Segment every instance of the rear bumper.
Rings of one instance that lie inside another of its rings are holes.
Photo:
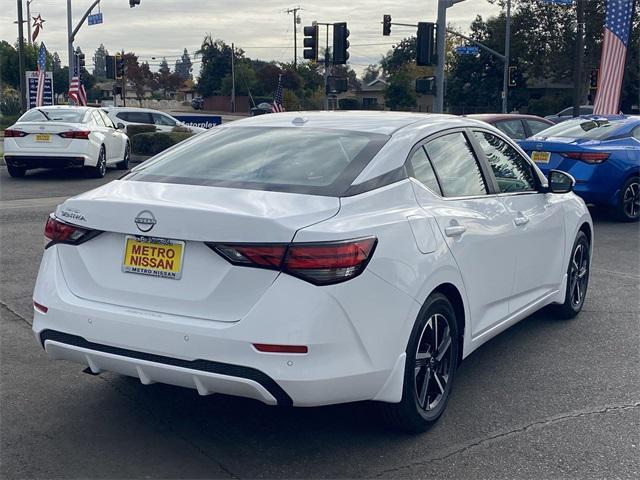
[[[56,168],[77,167],[85,165],[85,156],[46,156],[24,155],[5,155],[4,160],[6,164],[13,167],[29,169],[42,168]]]

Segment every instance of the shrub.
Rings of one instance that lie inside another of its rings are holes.
[[[175,126],[172,130],[172,132],[177,133],[189,133],[191,132],[190,128],[189,128],[185,126]]]
[[[176,132],[150,132],[148,133],[140,133],[131,137],[131,146],[133,153],[140,155],[155,155],[180,142],[192,136],[192,133]]]
[[[136,124],[132,125],[128,125],[126,128],[126,132],[130,139],[137,134],[155,132],[157,128],[153,125],[141,124]]]

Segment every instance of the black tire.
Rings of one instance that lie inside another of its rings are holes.
[[[640,218],[640,177],[630,177],[624,184],[620,192],[620,198],[615,213],[618,220],[626,222],[637,222]]]
[[[92,178],[103,178],[106,173],[106,151],[103,145],[100,150],[96,166],[94,167],[84,167],[86,176]]]
[[[412,433],[424,432],[437,421],[444,411],[450,395],[458,363],[459,336],[455,312],[448,298],[440,293],[434,293],[426,301],[412,331],[407,347],[402,399],[398,404],[381,404],[385,420],[390,426]],[[441,348],[435,348],[436,355],[431,355],[434,351],[434,344],[439,344]]]
[[[9,165],[6,165],[7,167],[8,172],[10,176],[16,178],[20,178],[24,177],[26,173],[26,169],[22,167],[17,167]]]
[[[129,168],[130,156],[130,145],[129,141],[127,141],[125,147],[124,157],[122,161],[116,164],[116,168],[120,170],[128,170]]]
[[[567,283],[564,303],[560,305],[555,306],[556,315],[560,318],[565,319],[569,319],[573,318],[582,310],[587,292],[590,269],[590,243],[585,233],[581,230],[577,235],[573,245],[567,271]]]

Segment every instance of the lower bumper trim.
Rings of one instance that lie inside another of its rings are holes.
[[[261,371],[254,368],[200,359],[190,361],[154,354],[126,349],[90,342],[82,337],[54,330],[47,329],[40,332],[40,339],[43,349],[47,340],[108,354],[194,370],[204,372],[251,380],[261,385],[274,397],[280,406],[291,406],[293,402],[290,396],[270,377]]]
[[[30,169],[41,168],[55,168],[78,167],[84,165],[84,157],[66,156],[25,156],[19,155],[15,156],[9,155],[5,155],[4,158],[6,164],[13,167]]]

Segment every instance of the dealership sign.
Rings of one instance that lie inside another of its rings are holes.
[[[26,90],[27,104],[28,108],[34,108],[36,105],[36,100],[38,84],[38,71],[26,71],[26,82],[27,86]],[[53,84],[53,77],[52,72],[48,71],[45,74],[45,80],[43,100],[43,105],[54,105]]]
[[[173,117],[189,126],[204,128],[208,129],[213,127],[222,123],[222,119],[221,116],[215,115],[172,115]]]

